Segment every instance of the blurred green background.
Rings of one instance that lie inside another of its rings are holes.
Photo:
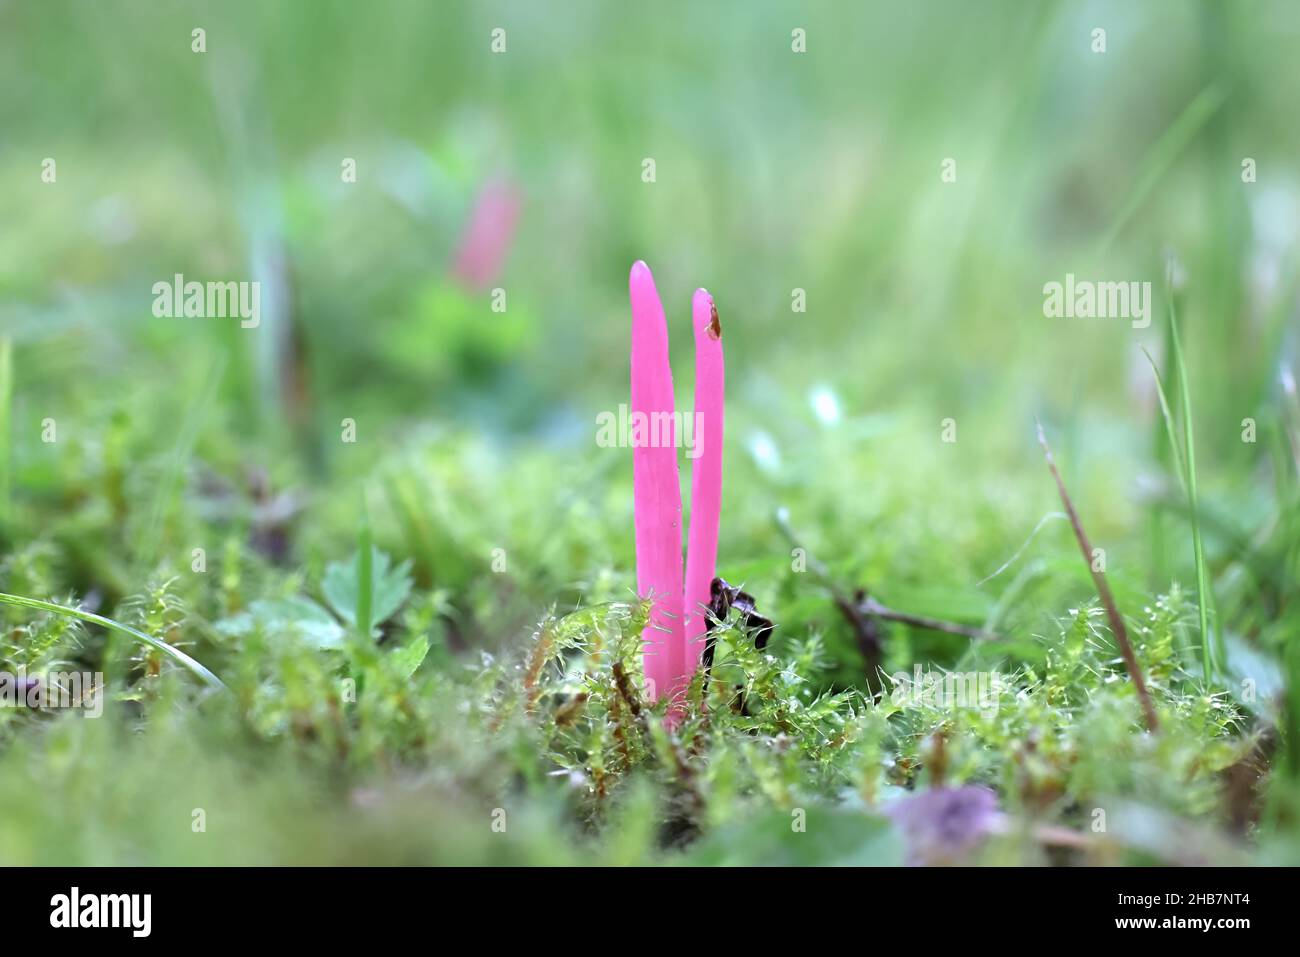
[[[690,407],[689,292],[699,284],[715,293],[725,325],[730,382],[723,566],[748,572],[761,544],[744,529],[782,503],[827,561],[855,560],[873,584],[963,590],[1007,559],[1054,502],[1031,433],[1035,414],[1047,423],[1097,539],[1112,540],[1115,565],[1151,571],[1151,587],[1188,572],[1189,548],[1151,557],[1135,502],[1161,484],[1151,458],[1159,410],[1141,346],[1161,356],[1166,264],[1175,257],[1185,286],[1183,317],[1206,484],[1230,511],[1259,509],[1253,487],[1277,433],[1280,366],[1293,360],[1297,125],[1288,120],[1299,80],[1300,17],[1291,3],[1002,3],[657,5],[653,10],[588,3],[0,4],[0,155],[6,227],[0,235],[0,319],[16,350],[12,477],[20,509],[115,455],[130,465],[123,483],[149,485],[181,446],[223,474],[262,468],[275,486],[320,491],[436,435],[443,448],[465,440],[484,456],[455,455],[446,495],[498,488],[527,501],[485,503],[484,523],[515,508],[562,537],[575,514],[614,531],[608,560],[628,582],[628,453],[594,448],[595,414],[627,400],[627,268],[636,257],[650,262],[669,311],[681,408]],[[155,319],[150,286],[179,272],[189,279],[259,279],[286,304],[252,331],[224,319]],[[520,197],[519,224],[497,277],[507,308],[447,277],[478,194],[504,180]],[[1117,320],[1045,319],[1042,286],[1065,277],[1151,281],[1159,297],[1146,331]],[[534,450],[577,477],[556,502],[550,474],[513,485],[492,470],[522,471]],[[482,533],[507,548],[518,535],[507,520]],[[1260,419],[1260,444],[1241,442],[1241,419]],[[57,420],[62,444],[41,444],[39,422]],[[359,423],[356,446],[338,441],[343,417]],[[342,158],[356,159],[357,183],[340,182]],[[1242,183],[1242,158],[1257,161],[1258,182]],[[43,158],[57,160],[57,183],[41,182]],[[940,442],[941,420],[952,417],[959,441]],[[206,30],[206,54],[191,52],[193,28]],[[794,28],[806,31],[806,53],[791,52]],[[505,29],[506,53],[491,52],[496,27]],[[642,182],[645,157],[656,160],[656,182]],[[946,158],[956,160],[956,182],[940,180]],[[1096,27],[1106,29],[1106,52],[1092,52]],[[806,312],[791,311],[794,289],[805,290]]]
[[[1005,573],[988,580],[1059,505],[1033,434],[1039,416],[1125,609],[1195,577],[1183,499],[1171,469],[1146,349],[1168,370],[1164,317],[1172,273],[1193,396],[1199,469],[1219,622],[1234,641],[1273,653],[1295,633],[1297,404],[1296,220],[1300,210],[1300,10],[1293,2],[1017,2],[614,4],[587,2],[0,2],[0,333],[14,349],[2,590],[92,596],[109,611],[153,580],[177,575],[196,616],[213,621],[256,598],[291,593],[353,548],[364,499],[382,548],[411,564],[418,588],[437,591],[451,651],[515,644],[546,607],[629,597],[634,584],[630,451],[595,447],[596,415],[628,401],[628,268],[638,257],[651,264],[668,313],[680,409],[690,408],[689,294],[702,285],[715,295],[725,332],[729,395],[719,573],[745,584],[788,634],[823,631],[835,656],[834,685],[861,685],[863,660],[820,583],[798,574],[773,514],[785,507],[795,533],[843,587],[863,586],[891,606],[1008,632],[1028,659],[1051,618],[1091,592],[1066,524],[1050,521]],[[243,330],[235,319],[155,318],[151,286],[180,272],[188,279],[262,281],[262,326]],[[1153,283],[1153,322],[1044,318],[1043,285],[1066,277]],[[477,203],[497,188],[518,199],[518,225],[490,282],[465,282],[453,269]],[[886,663],[958,660],[967,641],[894,627]],[[215,576],[187,579],[193,547],[206,548]],[[506,574],[490,574],[495,548],[510,556]],[[1257,420],[1258,441],[1242,442],[1244,418]],[[340,441],[343,419],[356,421],[357,442]],[[356,160],[356,183],[341,180],[343,159]],[[58,442],[42,442],[44,420],[57,422]],[[206,53],[191,51],[193,29],[205,30]],[[42,181],[44,159],[57,161],[57,181]]]

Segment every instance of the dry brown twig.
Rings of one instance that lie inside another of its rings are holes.
[[[1153,733],[1158,731],[1158,719],[1148,690],[1127,633],[1126,627],[1104,575],[1096,566],[1093,560],[1093,549],[1056,466],[1041,423],[1036,420],[1038,440],[1044,451],[1049,469],[1054,479],[1084,559],[1108,618],[1110,626],[1140,701],[1148,728]]]
[[[883,660],[883,646],[879,629],[875,619],[892,621],[920,628],[961,636],[980,641],[999,641],[1003,636],[982,629],[900,611],[886,606],[868,595],[865,589],[857,587],[851,596],[841,589],[826,568],[801,544],[783,513],[777,513],[776,520],[778,528],[791,544],[802,549],[807,566],[830,595],[834,605],[849,624],[859,648],[866,662],[868,686],[872,694],[880,694],[880,667]]]

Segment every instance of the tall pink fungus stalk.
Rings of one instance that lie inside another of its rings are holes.
[[[649,267],[639,260],[633,265],[628,282],[632,315],[631,388],[632,421],[645,423],[648,427],[632,430],[634,499],[638,595],[653,600],[644,640],[644,668],[651,699],[673,686],[683,669],[682,620],[681,502],[676,447],[675,405],[665,316]],[[661,422],[667,435],[659,435]]]
[[[480,191],[469,220],[462,233],[452,269],[453,276],[464,286],[475,291],[485,290],[500,273],[512,242],[521,204],[519,191],[508,179],[497,179],[488,182]]]
[[[640,260],[632,266],[629,282],[632,316],[631,397],[634,494],[638,594],[653,601],[644,642],[644,666],[651,698],[664,693],[676,700],[685,689],[701,658],[706,621],[702,605],[707,605],[715,566],[720,513],[723,406],[723,363],[721,331],[713,301],[705,289],[696,290],[693,301],[693,321],[696,343],[696,457],[692,475],[692,506],[686,574],[683,582],[680,490],[677,453],[677,427],[665,315],[649,268]],[[680,717],[680,708],[670,709],[670,721]]]

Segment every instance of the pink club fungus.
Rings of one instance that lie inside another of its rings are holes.
[[[632,314],[631,409],[633,420],[649,426],[632,430],[635,523],[638,595],[653,601],[644,639],[644,669],[650,698],[666,693],[673,702],[682,695],[701,659],[707,627],[707,612],[715,570],[721,506],[724,369],[720,323],[713,299],[705,289],[696,289],[692,304],[692,322],[696,347],[695,406],[690,525],[684,575],[682,559],[681,497],[677,454],[679,437],[664,311],[648,266],[639,260],[631,268],[629,287]]]
[[[508,180],[503,178],[489,181],[479,193],[469,220],[463,231],[452,269],[452,275],[466,288],[476,291],[486,290],[496,278],[503,267],[515,234],[521,203],[520,191]]]

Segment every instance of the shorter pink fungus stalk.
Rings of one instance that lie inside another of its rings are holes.
[[[724,370],[720,321],[712,298],[704,288],[694,292],[691,316],[696,348],[695,411],[693,423],[691,514],[684,578],[682,561],[681,504],[677,450],[684,433],[676,416],[665,314],[649,268],[640,260],[633,265],[629,279],[632,320],[631,377],[631,444],[633,448],[634,496],[638,594],[653,601],[644,641],[644,667],[649,698],[666,693],[675,704],[669,713],[671,722],[680,718],[679,700],[700,662],[707,625],[706,609],[715,572],[721,506]]]

